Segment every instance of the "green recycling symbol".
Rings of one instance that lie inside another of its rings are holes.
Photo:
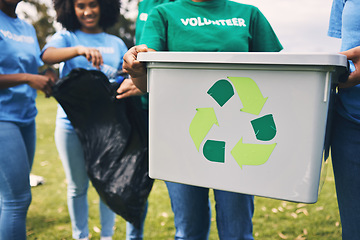
[[[269,144],[263,144],[263,142],[272,140],[276,135],[277,130],[272,113],[257,118],[251,121],[255,136],[262,143],[256,144],[245,143],[242,136],[231,151],[231,154],[241,168],[244,165],[249,165],[256,166],[261,165],[267,162],[277,143]],[[244,107],[240,111],[252,114],[258,116],[267,100],[267,98],[264,98],[259,88],[253,79],[246,77],[227,77],[227,79],[222,79],[215,82],[207,92],[217,103],[221,107],[229,101],[234,95],[234,87]],[[210,107],[208,108],[197,108],[196,113],[190,124],[189,129],[190,135],[198,151],[201,144],[214,124],[219,125],[214,108]],[[203,146],[203,154],[206,159],[213,162],[225,163],[225,141],[211,140],[206,140]]]

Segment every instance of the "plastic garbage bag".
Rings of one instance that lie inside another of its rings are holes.
[[[114,98],[119,84],[111,84],[102,72],[94,70],[74,69],[65,77],[58,80],[53,89],[53,95],[60,104],[66,113],[81,141],[83,148],[88,176],[96,190],[102,199],[113,211],[138,228],[140,227],[141,217],[145,208],[147,199],[154,181],[148,177],[148,135],[145,116],[142,111],[139,97],[132,97],[121,100]]]

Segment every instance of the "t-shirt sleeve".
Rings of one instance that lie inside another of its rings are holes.
[[[251,20],[250,35],[252,36],[249,48],[249,52],[280,52],[283,48],[273,29],[270,24],[262,13],[254,6],[254,13]]]
[[[128,49],[125,43],[120,39],[118,39],[119,50],[120,58],[121,58],[118,68],[118,70],[122,70],[123,62],[123,58],[125,54],[128,50]]]
[[[55,33],[45,45],[42,50],[41,55],[43,54],[46,49],[50,47],[61,48],[67,47],[71,46],[67,43],[68,41],[66,40],[70,37],[70,33],[66,31],[61,31],[56,33]]]
[[[337,38],[341,38],[342,34],[341,27],[342,29],[342,16],[344,5],[343,0],[333,0],[330,16],[328,34],[328,36]]]
[[[166,13],[162,13],[158,8],[155,8],[149,15],[144,27],[139,44],[146,44],[148,48],[155,49],[153,50],[159,51],[163,51],[167,50],[167,23],[166,19],[163,14],[167,14]]]
[[[142,1],[140,1],[138,7],[138,14],[136,22],[135,33],[135,37],[136,43],[137,45],[140,41],[142,32],[143,32],[143,28],[148,16],[148,13],[146,7],[148,5],[146,2]]]
[[[41,59],[40,55],[41,51],[40,53],[40,48],[37,37],[35,29],[32,26],[33,38],[36,39],[35,47],[36,55],[37,56],[39,56],[35,59],[37,59],[37,63],[38,67],[40,67],[44,65],[43,61]]]

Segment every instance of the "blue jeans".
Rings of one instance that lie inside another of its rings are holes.
[[[135,228],[131,223],[127,222],[126,223],[126,240],[142,240],[143,238],[144,225],[146,217],[148,206],[148,202],[146,202],[146,205],[145,210],[142,217],[142,221],[141,224],[140,229]]]
[[[70,216],[72,225],[73,237],[75,239],[88,237],[89,233],[88,226],[88,209],[87,194],[89,183],[89,179],[87,175],[84,156],[82,147],[78,137],[75,131],[58,127],[55,128],[55,140],[59,155],[63,165],[68,184],[67,190],[68,206]],[[99,209],[100,207],[101,236],[107,237],[113,235],[113,229],[115,221],[115,213],[106,206],[100,198]],[[127,239],[142,239],[142,229],[136,229],[132,224],[127,224],[127,234],[136,237],[127,237]]]
[[[29,177],[34,157],[36,140],[35,120],[30,124],[25,126],[9,122],[0,122],[0,240],[22,240],[26,239],[26,217],[29,206],[31,202],[31,193]]]
[[[342,226],[342,240],[349,240],[360,239],[360,125],[354,123],[345,119],[338,114],[335,113],[332,131],[332,143],[331,147],[333,167],[334,172],[336,189],[340,215]]]
[[[172,209],[174,213],[174,218],[176,230],[175,239],[198,240],[204,240],[208,239],[210,229],[211,217],[211,211],[209,197],[209,189],[205,188],[170,182],[166,182],[171,202]],[[213,190],[216,203],[215,207],[216,211],[216,218],[219,238],[222,240],[244,240],[253,239],[252,232],[252,220],[254,209],[254,196],[236,193],[218,190]]]

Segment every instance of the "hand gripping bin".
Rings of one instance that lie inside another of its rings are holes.
[[[334,87],[340,72],[346,71],[347,61],[345,56],[338,54],[249,53],[201,53],[179,52],[155,52],[139,54],[138,60],[147,63],[148,77],[150,128],[149,150],[150,158],[149,173],[152,178],[217,189],[297,202],[312,203],[317,202],[320,177],[328,118],[330,118]]]

